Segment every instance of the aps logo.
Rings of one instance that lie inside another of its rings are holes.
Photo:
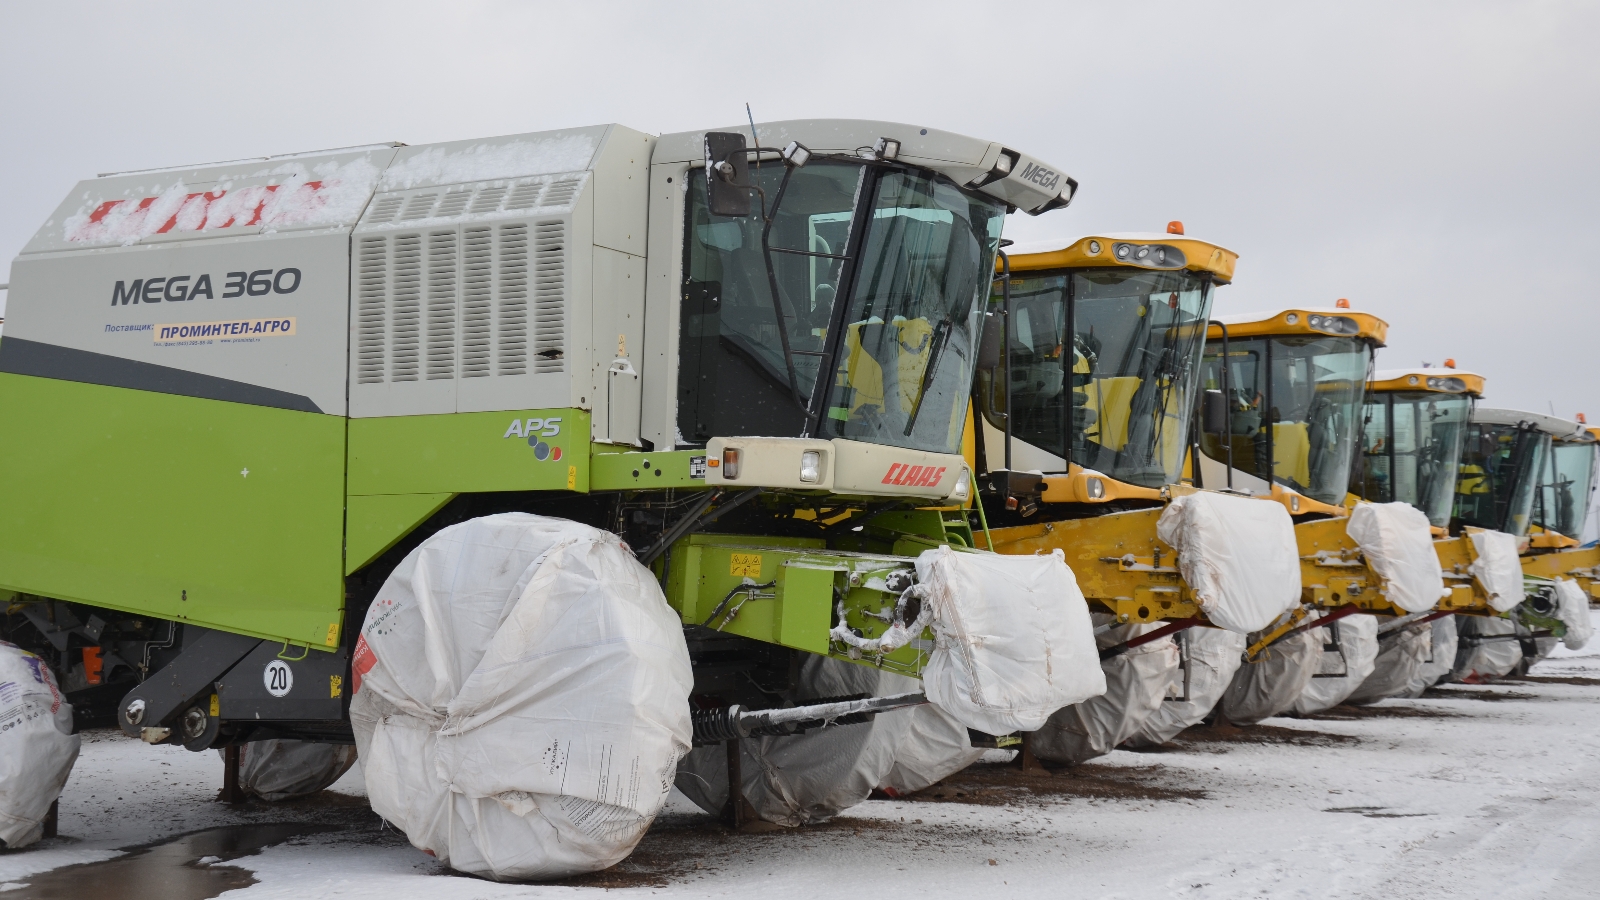
[[[518,419],[512,421],[503,435],[503,439],[515,438],[523,438],[533,450],[536,461],[559,461],[562,457],[562,449],[551,445],[540,438],[552,438],[560,435],[560,424],[563,419],[559,417]]]

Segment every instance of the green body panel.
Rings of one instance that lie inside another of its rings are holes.
[[[345,573],[353,573],[374,560],[456,496],[452,493],[356,495],[347,499],[347,526],[345,550]]]
[[[717,535],[692,535],[676,543],[669,554],[667,599],[685,624],[705,625],[723,632],[814,653],[875,665],[910,675],[918,675],[927,661],[923,647],[907,646],[884,656],[864,659],[828,637],[837,601],[842,598],[846,623],[861,636],[873,639],[887,630],[898,596],[884,588],[884,577],[892,571],[910,569],[912,559],[828,550],[820,539]],[[719,611],[729,592],[742,585],[763,585],[776,583],[751,593],[738,593]]]
[[[640,489],[699,488],[706,486],[703,468],[705,451],[636,452],[610,452],[597,444],[591,461],[590,490],[595,491]],[[697,457],[702,463],[701,475],[697,478],[690,476],[690,462]]]
[[[555,409],[351,419],[348,492],[352,495],[416,494],[562,490],[588,491],[590,466],[590,417],[583,409]],[[510,430],[513,423],[524,426],[529,419],[545,420],[560,417],[558,434],[545,436],[553,427],[543,427],[532,445],[525,436]],[[538,459],[538,445],[546,447],[546,458]]]
[[[4,428],[4,461],[0,475],[0,587],[323,648],[337,645],[343,608],[342,563],[345,419],[341,417],[11,374],[0,374],[0,421]]]

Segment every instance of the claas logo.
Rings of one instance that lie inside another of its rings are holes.
[[[880,483],[899,486],[937,487],[948,467],[918,466],[895,463],[888,470]]]

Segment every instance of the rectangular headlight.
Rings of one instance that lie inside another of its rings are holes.
[[[816,483],[820,481],[820,451],[809,450],[802,452],[799,477],[800,481],[806,483]]]
[[[740,470],[740,461],[741,453],[739,449],[730,447],[723,450],[721,461],[722,478],[726,480],[734,480],[738,478]]]

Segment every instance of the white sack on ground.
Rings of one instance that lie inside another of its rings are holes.
[[[1512,535],[1496,531],[1474,531],[1469,533],[1476,557],[1467,569],[1487,595],[1489,607],[1498,612],[1508,611],[1525,599],[1522,570],[1518,554],[1518,539]]]
[[[1246,635],[1217,628],[1195,627],[1179,632],[1177,636],[1188,679],[1187,699],[1167,698],[1123,745],[1140,748],[1158,746],[1170,740],[1185,729],[1202,721],[1217,705],[1241,664],[1246,645]],[[1180,697],[1184,674],[1181,670],[1175,674]]]
[[[1055,710],[1103,693],[1106,688],[1094,642],[1087,603],[1060,549],[1047,555],[1017,556],[953,551],[946,546],[921,553],[915,565],[925,601],[932,603],[935,646],[922,677],[928,699],[966,726],[993,736],[1038,729]]]
[[[1451,673],[1457,656],[1458,637],[1456,616],[1446,616],[1432,622],[1430,658],[1420,666],[1418,672],[1408,683],[1404,691],[1399,696],[1418,698],[1423,692]]]
[[[1378,652],[1377,621],[1372,615],[1354,614],[1345,617],[1324,628],[1311,629],[1310,633],[1316,637],[1316,652],[1313,664],[1313,675],[1295,700],[1292,709],[1299,715],[1309,715],[1326,710],[1345,701],[1373,671]],[[1332,650],[1327,648],[1332,642],[1328,631],[1337,629],[1339,648]]]
[[[1301,595],[1300,560],[1292,521],[1282,504],[1201,491],[1174,499],[1158,520],[1157,536],[1178,551],[1180,573],[1192,590],[1208,620],[1217,627],[1242,633],[1260,630],[1299,603]]]
[[[239,785],[245,792],[266,801],[275,802],[314,794],[330,786],[349,770],[356,760],[356,748],[351,745],[339,745],[290,740],[266,740],[247,743],[240,747]],[[226,750],[218,750],[219,756],[225,757]]]
[[[48,666],[40,658],[0,640],[0,847],[19,848],[34,843],[41,838],[43,821],[63,789],[79,753],[80,738],[73,733],[72,708],[63,697]]]
[[[1433,628],[1431,622],[1419,625],[1413,624],[1378,636],[1378,652],[1373,671],[1345,701],[1351,704],[1365,704],[1387,698],[1405,695],[1423,670],[1432,653]]]
[[[1559,606],[1557,616],[1566,626],[1567,631],[1561,642],[1570,650],[1579,650],[1592,638],[1594,630],[1588,600],[1582,589],[1576,581],[1564,578],[1557,578],[1554,583]]]
[[[1178,668],[1178,648],[1169,636],[1133,648],[1102,663],[1107,688],[1104,694],[1056,711],[1041,728],[1026,735],[1030,751],[1042,761],[1059,765],[1076,764],[1108,753],[1134,734],[1158,710]],[[1097,636],[1099,649],[1109,648],[1167,626],[1165,621],[1115,627]],[[1109,614],[1094,614],[1097,626],[1113,620]]]
[[[740,741],[742,794],[759,818],[779,825],[792,826],[820,823],[865,800],[894,767],[897,750],[911,727],[910,710],[898,710],[876,715],[867,722],[832,727],[792,736],[750,738]],[[887,696],[916,691],[916,680],[855,663],[809,654],[804,657],[797,684],[784,698],[789,705],[801,705],[821,699],[856,695]],[[675,780],[680,791],[707,812],[720,815],[728,800],[726,744],[695,748],[681,763]]]
[[[1510,619],[1460,616],[1457,621],[1459,632],[1459,647],[1452,673],[1455,680],[1467,683],[1480,683],[1486,680],[1505,676],[1513,671],[1521,661],[1523,654],[1520,640],[1515,637],[1517,627]]]
[[[878,788],[891,796],[900,796],[924,789],[968,767],[980,759],[986,751],[972,746],[968,728],[931,703],[894,713],[909,718],[909,723],[894,755],[894,763],[889,773],[879,781]]]
[[[680,623],[654,579],[614,535],[570,521],[515,513],[480,518],[444,529],[413,550],[387,580],[369,609],[353,661],[354,695],[350,713],[372,808],[406,833],[413,844],[459,870],[500,880],[554,878],[608,867],[627,856],[666,801],[679,759],[689,748],[691,669]]]
[[[1290,709],[1313,675],[1322,640],[1311,633],[1315,629],[1296,633],[1266,648],[1256,662],[1243,662],[1222,698],[1221,713],[1228,721],[1236,725],[1250,725]],[[1251,634],[1247,640],[1252,643],[1260,638],[1260,634]]]
[[[1409,504],[1401,502],[1377,504],[1364,502],[1357,505],[1347,521],[1347,533],[1359,546],[1369,567],[1382,579],[1385,598],[1407,612],[1414,613],[1432,609],[1450,591],[1444,586],[1442,572],[1427,516]]]

